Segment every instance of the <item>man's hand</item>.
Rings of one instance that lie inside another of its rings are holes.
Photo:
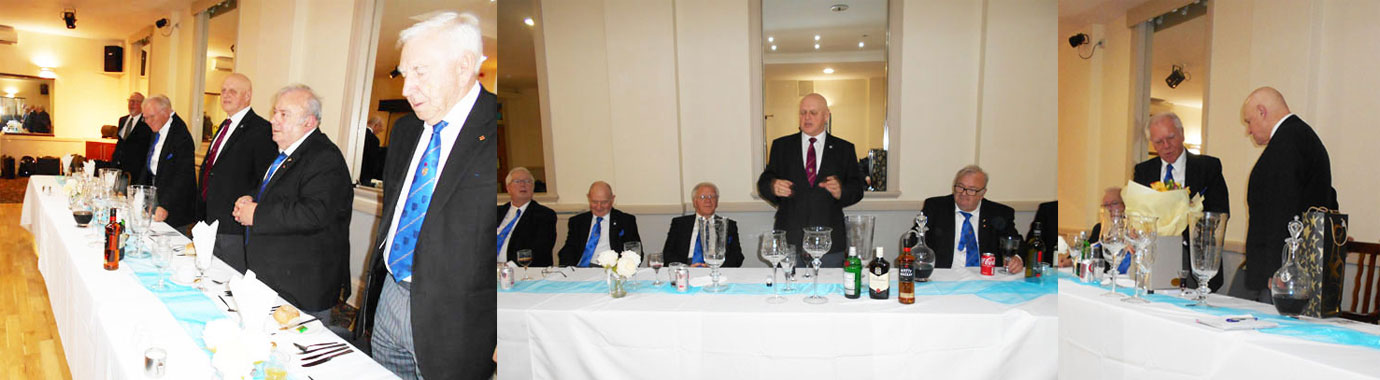
[[[773,189],[773,193],[778,197],[789,197],[793,194],[791,188],[793,184],[791,181],[782,179],[775,179],[772,185]]]
[[[167,211],[161,206],[156,208],[153,221],[158,222],[164,222],[167,218]]]
[[[1058,262],[1059,263],[1058,267],[1070,267],[1074,265],[1070,255],[1066,254],[1060,254]]]
[[[829,192],[833,198],[837,199],[841,198],[841,183],[836,176],[828,176],[823,182],[819,183],[819,187],[823,188]]]
[[[1006,260],[1005,267],[1008,273],[1014,273],[1023,272],[1024,268],[1023,261],[1020,256],[1012,256]]]
[[[252,197],[246,196],[241,196],[236,202],[232,214],[237,222],[246,226],[252,226],[254,214],[257,204]]]

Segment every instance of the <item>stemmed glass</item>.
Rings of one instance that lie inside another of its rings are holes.
[[[1190,221],[1189,225],[1190,233],[1190,259],[1192,272],[1198,280],[1197,303],[1190,306],[1213,307],[1206,302],[1207,295],[1211,292],[1208,282],[1220,270],[1221,252],[1223,247],[1225,230],[1229,215],[1225,213],[1213,212],[1189,213]]]
[[[1138,214],[1133,214],[1128,217],[1127,228],[1127,234],[1128,238],[1135,248],[1134,260],[1137,270],[1135,277],[1136,288],[1131,297],[1121,299],[1126,302],[1137,303],[1149,303],[1142,295],[1148,293],[1149,283],[1149,276],[1155,260],[1155,243],[1157,236],[1157,217]]]
[[[1106,296],[1121,296],[1116,291],[1116,282],[1120,261],[1121,251],[1128,245],[1125,228],[1125,219],[1123,215],[1110,214],[1102,224],[1102,229],[1100,243],[1103,248],[1103,253],[1108,263],[1111,263],[1110,273],[1111,285],[1111,291],[1102,295]]]
[[[660,252],[649,252],[646,257],[648,264],[654,271],[654,281],[651,286],[660,286],[664,284],[664,282],[660,280],[659,271],[664,265],[664,254]]]
[[[726,257],[727,222],[720,217],[716,216],[705,221],[704,229],[698,234],[703,251],[703,260],[711,269],[712,284],[703,289],[708,292],[721,292],[727,290],[727,286],[720,283],[720,277],[719,268],[724,264]]]
[[[135,243],[142,244],[149,235],[149,230],[157,205],[157,187],[145,185],[130,185],[127,190],[127,200],[129,204],[129,214],[127,219],[131,221],[133,233],[138,236]],[[138,258],[144,258],[144,249],[140,248],[133,250],[129,257]]]
[[[214,255],[210,252],[198,251],[194,260],[194,264],[198,272],[197,281],[197,289],[205,291],[207,290],[206,281],[206,271],[209,270],[213,263]]]
[[[811,296],[805,298],[804,302],[813,304],[822,304],[827,302],[827,298],[820,296],[818,285],[819,278],[818,274],[822,256],[828,252],[832,244],[832,228],[815,226],[804,228],[804,236],[802,244],[802,248],[812,257],[811,263],[814,270],[814,284]]]
[[[165,283],[166,271],[170,264],[172,256],[172,251],[167,237],[162,237],[157,239],[152,256],[152,262],[159,272],[159,281],[154,289],[161,290],[168,289]]]
[[[770,232],[761,234],[759,244],[759,254],[772,264],[772,282],[776,283],[776,277],[777,267],[786,256],[786,251],[782,248],[786,240],[785,231],[781,230],[774,230]],[[787,299],[779,295],[779,287],[773,286],[773,296],[767,299],[768,303],[776,304],[785,302]]]
[[[795,274],[796,266],[796,246],[792,244],[786,244],[777,248],[784,250],[783,257],[780,262],[783,274],[784,284],[781,290],[789,292],[797,290],[792,283]]]
[[[523,266],[524,277],[520,280],[525,281],[533,280],[528,273],[528,268],[531,263],[533,258],[531,249],[522,249],[517,252],[517,262]]]
[[[624,242],[623,251],[631,251],[638,255],[639,259],[643,257],[643,250],[641,242],[637,241]],[[634,289],[641,287],[639,283],[635,281],[636,271],[634,271],[633,275],[628,279],[632,280],[625,284],[625,288]],[[620,256],[621,258],[621,251]]]

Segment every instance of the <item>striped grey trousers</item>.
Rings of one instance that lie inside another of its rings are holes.
[[[403,379],[423,379],[416,361],[415,348],[411,323],[410,291],[397,283],[391,275],[385,281],[375,315],[372,339],[372,357],[378,363]]]

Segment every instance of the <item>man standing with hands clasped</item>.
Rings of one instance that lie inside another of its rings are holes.
[[[831,252],[822,259],[823,267],[842,267],[844,249],[847,245],[843,209],[862,200],[865,186],[852,143],[827,133],[826,129],[831,119],[827,101],[821,94],[813,93],[802,98],[799,108],[799,133],[778,138],[772,143],[768,162],[757,183],[758,194],[776,207],[774,228],[786,231],[788,242],[799,246],[803,237],[803,228],[817,226],[832,228]]]

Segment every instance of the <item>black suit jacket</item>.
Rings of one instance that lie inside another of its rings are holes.
[[[166,223],[175,227],[179,227],[194,223],[196,219],[196,203],[197,193],[194,165],[194,150],[196,145],[185,124],[177,115],[173,115],[160,154],[157,174],[150,173],[145,162],[140,162],[140,174],[137,178],[137,183],[156,186],[158,205],[167,211]],[[144,151],[145,156],[149,147],[153,142],[154,134],[151,129]]]
[[[822,261],[827,268],[841,266],[844,253],[848,247],[843,209],[862,200],[866,185],[858,165],[854,146],[849,142],[829,134],[825,135],[822,154],[814,186],[808,183],[801,140],[803,134],[799,132],[773,140],[768,162],[757,183],[759,196],[776,206],[774,229],[786,230],[788,242],[800,247],[804,227],[821,226],[832,228],[832,243],[830,251]],[[836,199],[825,189],[816,185],[830,176],[837,176],[842,185],[841,197]],[[774,194],[772,183],[777,179],[792,181],[792,197],[778,197]]]
[[[556,213],[551,209],[540,204],[535,200],[530,200],[526,208],[509,234],[505,261],[517,261],[517,251],[524,249],[531,249],[533,257],[530,266],[548,267],[553,265],[553,251],[556,238]],[[511,208],[511,203],[506,203],[497,207],[496,222],[500,224]]]
[[[954,237],[957,228],[954,217],[956,204],[953,195],[927,198],[922,207],[922,212],[926,215],[928,226],[925,242],[936,254],[936,268],[955,268],[954,253],[957,242]],[[978,231],[977,235],[979,252],[992,252],[998,259],[997,265],[1004,265],[1004,259],[999,249],[1000,239],[1006,236],[1021,236],[1014,225],[1014,209],[1000,203],[983,199],[979,210]],[[965,263],[956,263],[958,267],[963,267]]]
[[[384,166],[382,161],[385,159],[385,150],[380,145],[380,139],[371,131],[365,131],[365,143],[363,149],[360,168],[361,168],[360,183],[365,185],[369,185],[372,179],[381,179],[382,171]]]
[[[1284,239],[1288,237],[1287,223],[1314,205],[1334,209],[1338,208],[1335,191],[1331,183],[1330,159],[1322,142],[1310,126],[1296,116],[1290,116],[1283,121],[1259,157],[1249,177],[1247,197],[1249,216],[1246,240],[1246,287],[1252,290],[1265,289],[1268,280],[1281,265]]]
[[[335,306],[342,296],[342,289],[348,297],[349,263],[349,227],[352,210],[353,194],[349,171],[337,146],[318,130],[312,132],[306,139],[276,170],[257,199],[252,226],[246,227],[247,241],[245,253],[247,268],[257,273],[259,279],[277,291],[286,300],[306,311],[319,311]]]
[[[1201,195],[1203,199],[1203,211],[1229,213],[1229,193],[1223,176],[1221,163],[1218,158],[1184,151],[1186,158],[1185,178],[1182,183],[1189,188],[1191,195]],[[1153,158],[1135,165],[1134,182],[1147,186],[1164,178],[1161,174],[1162,159]],[[1191,270],[1188,230],[1182,233],[1182,269]],[[1209,282],[1209,286],[1214,292],[1223,285],[1224,277],[1219,265],[1219,271]],[[1198,288],[1196,277],[1190,276],[1187,287]]]
[[[591,212],[586,211],[571,217],[568,221],[568,229],[566,239],[558,255],[561,266],[576,266],[582,258],[594,218]],[[625,243],[634,241],[641,242],[636,223],[636,217],[614,208],[604,222],[608,224],[609,235],[607,237],[610,249],[621,252]],[[595,256],[600,252],[594,252]],[[594,266],[592,260],[590,266]]]
[[[674,262],[689,263],[691,239],[695,229],[696,214],[692,214],[673,218],[662,250],[664,262],[668,264]],[[727,227],[728,236],[726,241],[727,249],[725,260],[723,267],[740,267],[745,259],[740,242],[737,224],[732,219],[724,218],[728,222]]]
[[[421,373],[428,379],[477,379],[491,376],[495,367],[492,357],[496,344],[496,312],[495,231],[494,180],[497,176],[497,104],[495,94],[482,89],[447,157],[423,221],[414,254],[410,303],[416,355]],[[423,122],[413,114],[399,120],[392,131],[384,173],[383,215],[379,222],[370,261],[365,300],[355,323],[357,337],[372,326],[374,313],[383,284],[389,277],[383,251],[397,204],[406,200],[401,187],[416,149],[425,149]]]
[[[1036,221],[1041,224],[1041,241],[1045,248],[1046,253],[1043,261],[1055,265],[1054,261],[1058,247],[1057,244],[1059,234],[1058,225],[1058,201],[1052,201],[1039,204],[1035,216],[1030,225],[1026,235],[1027,240],[1033,235]]]
[[[208,167],[207,162],[211,160],[209,149],[200,167],[201,178],[206,180],[199,185],[205,188],[205,197],[198,191],[198,219],[209,223],[219,220],[218,234],[244,234],[244,226],[237,222],[232,215],[235,201],[243,195],[254,196],[267,169],[278,155],[278,148],[271,135],[271,124],[250,109],[243,118],[226,141],[222,141],[219,150],[219,157],[215,159],[213,167]],[[221,130],[211,139],[213,145],[217,137],[227,131]]]
[[[117,128],[117,142],[111,157],[115,167],[130,175],[133,180],[141,174],[145,164],[151,130],[144,122],[141,116],[125,137],[120,137]],[[127,115],[119,119],[118,128],[122,128],[131,116]]]

